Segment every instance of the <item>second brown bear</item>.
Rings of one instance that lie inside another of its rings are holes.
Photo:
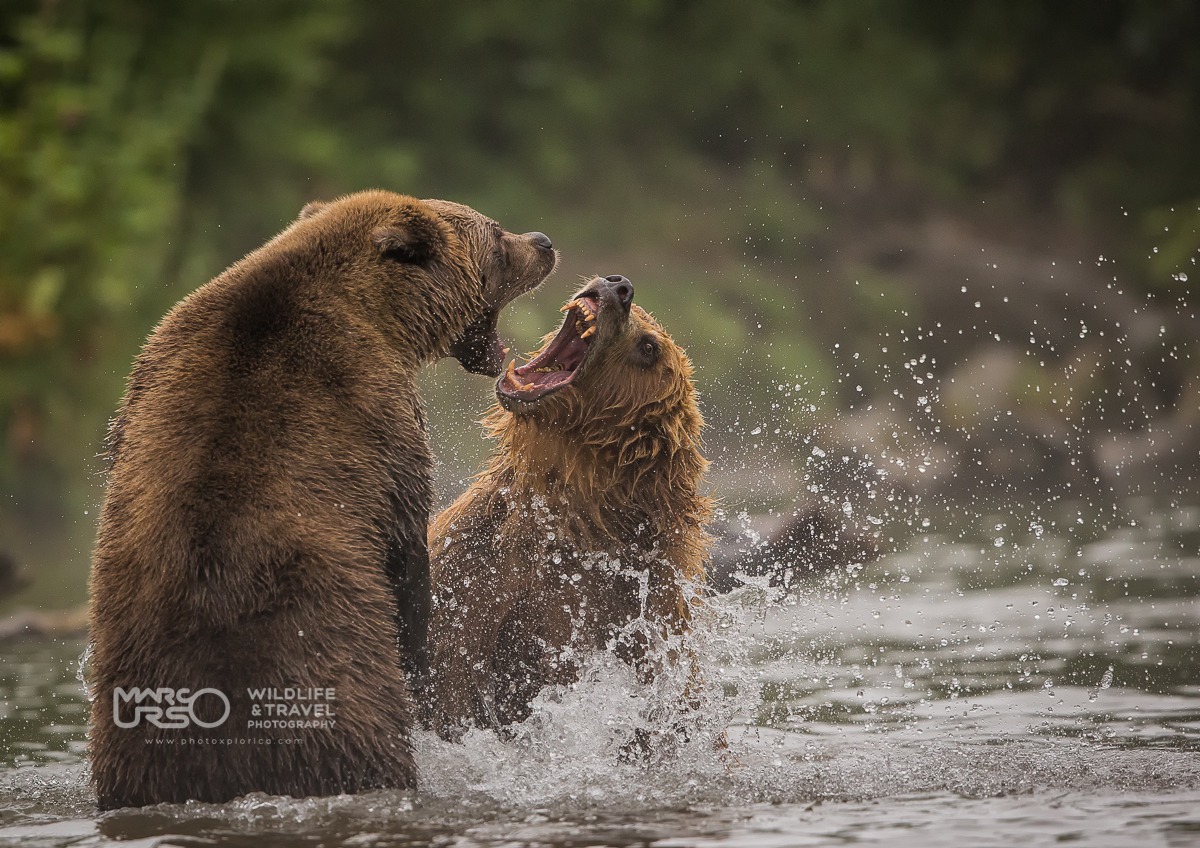
[[[467,491],[435,520],[430,539],[434,601],[430,632],[433,723],[440,734],[451,739],[470,726],[500,728],[528,717],[532,700],[545,685],[575,682],[581,654],[611,646],[644,677],[653,674],[664,656],[663,646],[687,632],[711,541],[704,529],[712,504],[700,490],[707,463],[701,452],[702,421],[686,355],[649,314],[633,304],[633,285],[622,276],[594,279],[567,304],[564,325],[525,366],[511,368],[497,383],[498,404],[485,423],[499,444],[489,464]]]

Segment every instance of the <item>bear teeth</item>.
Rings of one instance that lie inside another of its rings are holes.
[[[594,325],[596,320],[595,314],[588,311],[586,305],[581,303],[580,313],[577,319],[577,326],[582,338],[586,338],[595,329]],[[593,325],[589,331],[589,325]]]
[[[595,320],[595,314],[588,303],[581,299],[575,299],[561,306],[559,311],[563,313],[570,311],[573,308],[578,308],[579,316],[582,320],[590,321]]]

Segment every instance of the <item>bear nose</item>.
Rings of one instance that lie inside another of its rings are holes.
[[[553,250],[553,245],[551,240],[546,234],[539,232],[532,232],[526,236],[535,246],[543,250],[548,251]]]
[[[626,310],[628,310],[633,300],[634,294],[634,288],[631,282],[623,276],[619,275],[609,275],[604,278],[604,282],[601,285],[601,289],[610,291],[618,300],[621,306]]]

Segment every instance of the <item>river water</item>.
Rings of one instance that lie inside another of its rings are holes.
[[[654,699],[601,657],[570,691],[548,693],[512,740],[474,732],[459,746],[421,734],[417,741],[425,781],[420,791],[305,800],[253,796],[220,806],[193,804],[96,814],[85,779],[85,695],[78,676],[82,641],[29,641],[0,645],[0,844],[67,845],[557,846],[1042,845],[1075,842],[1092,846],[1200,846],[1200,508],[1187,504],[1132,501],[1100,510],[1060,503],[1033,516],[957,510],[917,522],[895,551],[854,574],[834,574],[781,598],[766,585],[753,584],[715,602],[698,638],[708,687],[707,720],[729,738],[724,751],[703,734],[649,760],[621,758],[622,733]]]

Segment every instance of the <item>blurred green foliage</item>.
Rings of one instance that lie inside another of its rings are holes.
[[[374,185],[472,204],[517,229],[545,229],[571,256],[622,260],[621,272],[656,278],[648,303],[670,309],[670,328],[702,353],[708,375],[723,385],[787,382],[803,371],[818,397],[833,381],[826,340],[802,335],[786,317],[801,309],[800,278],[837,247],[827,236],[828,207],[849,187],[904,204],[911,196],[1054,221],[1107,238],[1141,261],[1125,282],[1192,298],[1178,274],[1194,260],[1200,216],[1200,7],[1188,0],[930,3],[913,0],[764,0],[746,5],[710,0],[469,3],[284,0],[9,0],[0,9],[0,501],[10,514],[64,513],[96,500],[95,473],[105,425],[137,346],[171,303],[279,230],[305,201]],[[860,289],[827,303],[829,328],[899,315],[894,299],[883,316],[870,299],[881,283],[864,271]],[[548,326],[542,313],[517,313],[526,341]],[[748,363],[743,337],[768,355]]]
[[[308,95],[315,82],[310,64],[332,40],[318,8],[290,19],[285,3],[205,3],[180,5],[105,0],[97,3],[8,3],[0,14],[0,288],[0,433],[4,438],[0,467],[0,493],[17,510],[43,511],[60,505],[64,494],[95,470],[103,426],[140,338],[169,304],[191,285],[181,282],[180,263],[215,248],[186,230],[198,224],[193,199],[218,202],[210,191],[195,191],[193,166],[213,144],[228,144],[218,127],[244,118],[293,120],[305,114],[296,99]],[[258,145],[240,144],[257,163],[270,154],[265,137]],[[220,202],[241,208],[246,202],[231,192]],[[289,136],[281,125],[271,138],[283,144]]]

